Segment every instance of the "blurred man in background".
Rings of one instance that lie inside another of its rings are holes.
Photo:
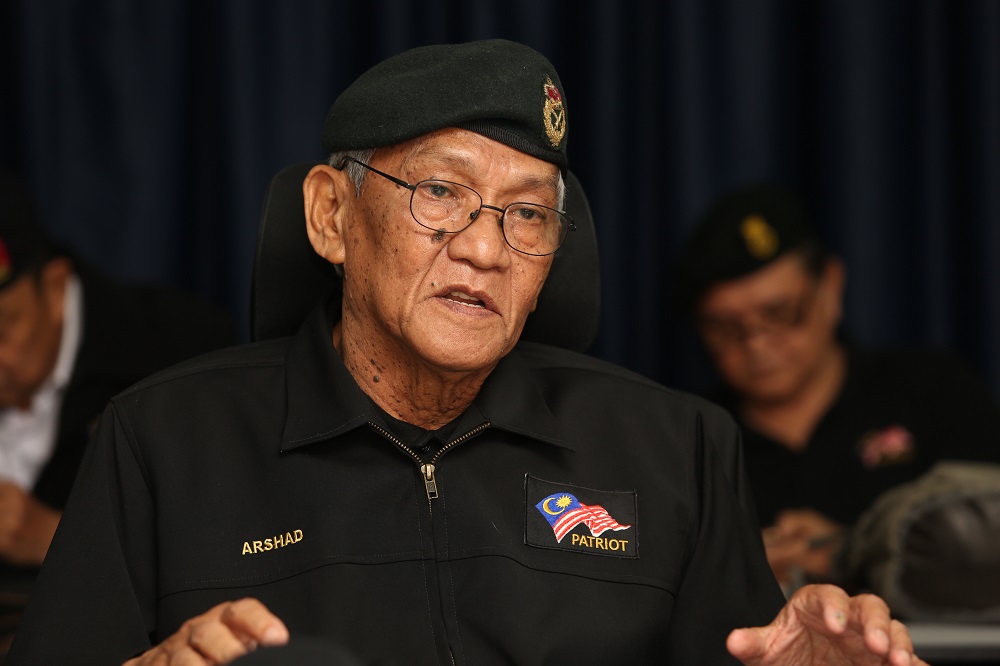
[[[184,358],[235,342],[234,329],[229,317],[208,304],[157,287],[121,285],[55,247],[44,232],[26,185],[14,174],[3,169],[0,173],[0,585],[10,594],[26,593],[52,539],[88,439],[108,398],[143,377]]]
[[[847,530],[884,490],[919,477],[941,458],[1000,461],[1000,415],[987,388],[965,364],[950,356],[918,350],[872,351],[853,346],[840,333],[845,267],[820,244],[804,204],[792,193],[777,187],[758,186],[738,190],[720,199],[703,215],[681,258],[676,286],[680,303],[693,317],[702,340],[725,385],[714,397],[738,419],[744,434],[746,462],[772,569],[787,589],[807,580],[837,580],[836,564]]]

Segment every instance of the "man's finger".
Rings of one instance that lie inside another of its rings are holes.
[[[247,598],[234,602],[224,602],[204,613],[185,622],[179,630],[161,643],[137,658],[126,662],[126,666],[198,666],[225,664],[253,650],[259,645],[281,645],[288,641],[288,631],[283,622],[273,614],[258,600]]]
[[[748,664],[764,656],[767,645],[765,634],[766,628],[757,627],[732,630],[727,638],[726,645],[727,649],[731,655],[743,663]]]
[[[863,631],[865,646],[873,653],[879,655],[888,655],[891,648],[891,621],[888,607],[882,599],[874,595],[868,594],[862,594],[851,598],[851,612],[850,621],[859,631]],[[905,649],[913,649],[907,635]],[[906,630],[902,628],[902,634],[906,634]],[[900,628],[897,628],[897,636]]]
[[[160,664],[172,666],[208,666],[213,665],[218,662],[207,659],[190,646],[186,646],[168,655],[160,654],[154,662],[152,662],[152,666],[160,666]]]
[[[823,584],[813,584],[802,587],[794,594],[789,602],[805,626],[829,634],[839,635],[847,628],[850,617],[851,605],[850,598],[845,591],[836,586]]]
[[[213,663],[205,659],[192,648],[185,646],[170,652],[159,649],[151,650],[137,658],[128,661],[122,666],[208,666]]]
[[[256,645],[248,643],[234,635],[230,628],[218,622],[205,622],[192,627],[188,639],[188,644],[199,654],[209,659],[215,663],[227,663],[248,653]]]
[[[223,611],[219,620],[233,631],[262,645],[281,645],[287,643],[289,636],[288,630],[282,621],[267,609],[258,599],[246,598],[231,603]]]
[[[910,660],[913,653],[913,645],[912,640],[907,629],[902,623],[897,620],[892,620],[890,624],[890,629],[889,633],[890,643],[889,662],[894,666],[909,666],[912,664],[923,664],[924,662],[920,660]]]

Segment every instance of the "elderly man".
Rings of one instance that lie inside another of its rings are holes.
[[[681,258],[677,286],[726,388],[711,396],[733,413],[743,430],[746,467],[765,534],[768,558],[778,579],[791,587],[805,580],[838,580],[837,555],[847,530],[882,492],[926,473],[936,461],[948,458],[1000,462],[1000,413],[984,385],[966,365],[947,355],[920,350],[869,350],[847,342],[840,333],[845,270],[841,261],[823,248],[803,201],[791,191],[776,186],[756,185],[732,191],[715,202],[702,217]]]
[[[725,663],[731,628],[766,624],[780,611],[783,600],[731,482],[739,472],[719,462],[738,434],[721,410],[599,361],[546,346],[516,343],[572,222],[561,212],[567,119],[560,81],[550,63],[528,47],[500,40],[415,49],[390,59],[361,76],[334,104],[324,130],[331,165],[315,167],[304,182],[308,235],[317,253],[343,269],[342,311],[321,303],[293,338],[257,344],[172,369],[117,397],[106,412],[92,456],[54,547],[38,603],[31,607],[12,660],[114,663],[225,663],[258,646],[319,637],[340,645],[366,663]],[[912,663],[908,635],[875,597],[849,598],[834,587],[817,587],[792,600],[771,626],[732,633],[728,649],[747,663],[806,663],[836,655],[832,663]]]

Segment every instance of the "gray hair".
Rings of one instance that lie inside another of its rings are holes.
[[[368,171],[355,162],[350,160],[356,160],[365,164],[368,164],[375,152],[374,148],[367,149],[351,150],[334,152],[329,156],[328,164],[333,167],[339,169],[343,164],[343,169],[347,174],[352,183],[355,184],[356,194],[360,196],[360,191],[366,175]]]
[[[366,175],[368,171],[350,159],[367,164],[375,153],[375,148],[370,149],[352,150],[334,152],[329,156],[328,163],[331,167],[343,170],[355,186],[356,195],[360,197],[360,191]],[[333,264],[333,269],[336,275],[342,280],[344,276],[344,269],[342,264]]]

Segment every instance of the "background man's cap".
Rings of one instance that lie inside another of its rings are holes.
[[[323,130],[323,146],[329,152],[374,148],[392,145],[447,127],[457,127],[476,132],[527,154],[558,165],[565,175],[567,168],[567,110],[562,85],[552,64],[531,47],[505,40],[486,40],[467,43],[425,46],[406,51],[381,62],[363,74],[339,96],[328,113]]]
[[[814,228],[803,201],[794,193],[778,186],[754,185],[731,192],[714,203],[701,217],[679,260],[674,292],[675,304],[683,311],[691,313],[704,292],[715,283],[741,277],[762,268],[786,253],[818,241]]]
[[[17,175],[5,169],[0,169],[0,291],[26,271],[46,260],[52,252],[51,244],[40,224],[32,197],[25,184]]]

